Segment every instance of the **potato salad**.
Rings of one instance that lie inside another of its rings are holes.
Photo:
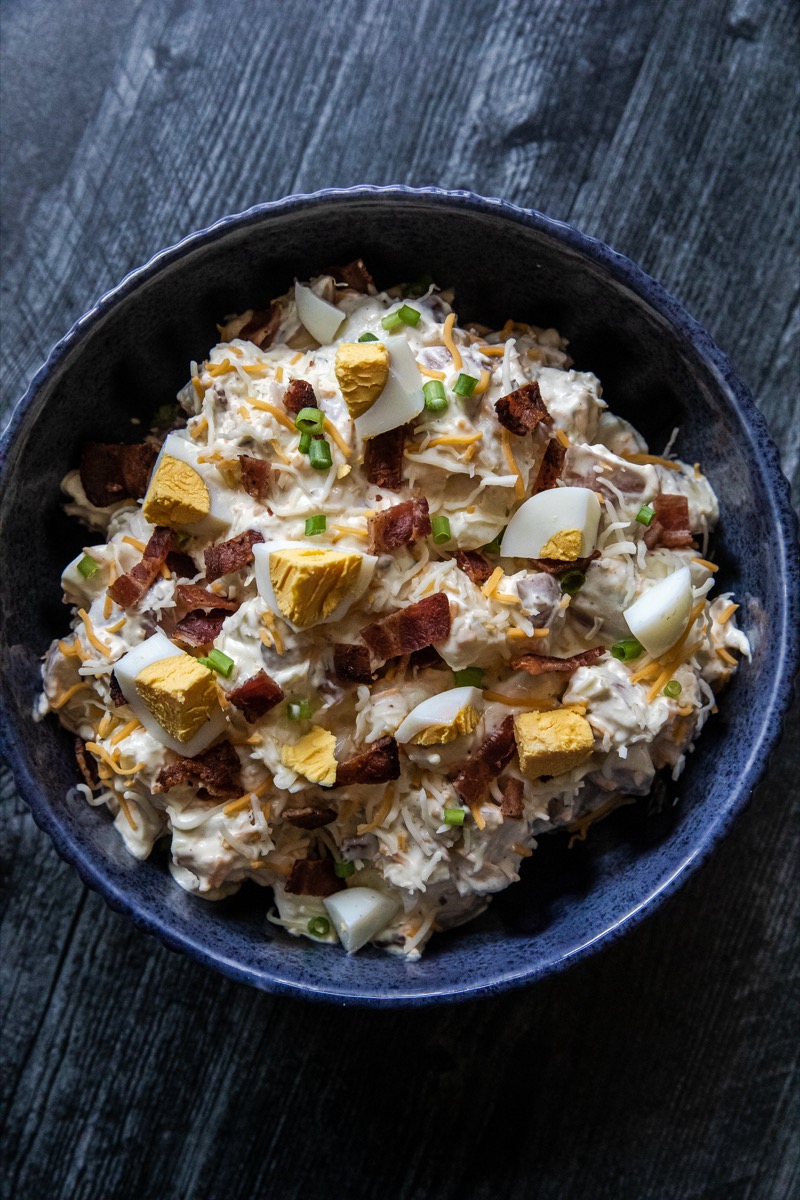
[[[353,953],[370,943],[394,954],[417,958],[432,935],[471,920],[518,877],[542,835],[561,828],[583,838],[591,822],[649,791],[659,770],[677,779],[725,681],[749,651],[731,595],[713,595],[717,566],[707,557],[718,501],[700,466],[652,452],[636,429],[609,409],[595,374],[575,369],[559,332],[509,320],[500,331],[458,323],[453,296],[427,279],[379,292],[362,260],[295,286],[265,307],[227,317],[205,362],[194,363],[176,406],[159,409],[146,438],[122,444],[89,443],[63,483],[68,510],[92,532],[61,578],[70,627],[46,653],[37,718],[53,712],[74,738],[79,777],[74,794],[108,811],[129,852],[138,859],[161,855],[178,886],[209,902],[256,884],[266,919],[292,934]]]

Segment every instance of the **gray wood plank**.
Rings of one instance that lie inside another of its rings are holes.
[[[757,796],[713,860],[660,912],[604,954],[526,992],[439,1012],[353,1013],[263,996],[210,974],[143,937],[84,889],[33,824],[6,778],[1,787],[3,981],[8,1013],[2,1112],[9,1195],[63,1197],[328,1196],[334,1188],[354,1197],[600,1198],[789,1197],[797,1189],[796,1108],[796,887],[798,749],[785,743]],[[102,291],[165,244],[229,211],[297,190],[359,182],[461,185],[537,207],[612,242],[675,290],[736,361],[767,415],[795,482],[798,470],[796,9],[787,3],[565,0],[547,4],[474,0],[386,5],[367,0],[251,4],[144,0],[110,8],[97,0],[12,3],[3,12],[3,375],[5,412],[52,344]]]

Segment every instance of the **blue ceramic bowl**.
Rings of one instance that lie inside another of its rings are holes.
[[[795,523],[775,446],[749,394],[711,339],[656,282],[606,246],[536,212],[462,192],[363,187],[284,199],[221,221],[158,255],[101,299],[55,348],[15,412],[3,443],[0,695],[4,752],[36,821],[89,886],[148,933],[233,977],[270,991],[376,1006],[424,1003],[499,991],[546,975],[631,928],[711,852],[753,790],[779,735],[797,658],[798,588]],[[679,425],[678,454],[702,463],[720,498],[721,522],[713,552],[721,564],[717,590],[735,590],[754,653],[724,696],[679,784],[614,815],[570,852],[563,834],[544,839],[516,884],[479,921],[435,940],[421,962],[409,963],[368,950],[355,957],[295,939],[263,922],[269,894],[255,887],[217,906],[195,899],[173,884],[162,864],[130,859],[105,813],[65,797],[77,778],[70,740],[53,719],[35,726],[29,714],[40,685],[40,655],[67,620],[60,602],[59,571],[83,541],[81,531],[60,514],[59,482],[86,440],[131,440],[130,417],[147,417],[183,385],[189,359],[201,359],[216,339],[215,320],[283,292],[292,280],[361,254],[384,285],[428,273],[443,285],[455,285],[459,317],[498,326],[509,316],[556,327],[569,337],[576,365],[597,372],[614,411],[630,418],[658,448]]]

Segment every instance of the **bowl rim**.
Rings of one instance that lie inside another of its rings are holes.
[[[442,987],[398,989],[388,993],[366,987],[357,994],[246,967],[184,934],[175,932],[86,860],[16,748],[13,720],[0,679],[0,749],[38,827],[50,836],[59,855],[73,866],[86,886],[99,893],[111,908],[128,916],[138,929],[156,936],[167,948],[181,952],[231,978],[269,992],[362,1007],[416,1006],[478,998],[528,984],[557,972],[617,938],[659,907],[710,855],[752,795],[783,732],[783,718],[791,702],[800,656],[800,642],[790,634],[800,625],[800,554],[797,543],[798,524],[777,449],[764,417],[730,361],[707,332],[663,286],[630,259],[568,223],[496,197],[485,197],[470,191],[401,185],[361,185],[294,194],[225,216],[161,250],[103,294],[56,343],[12,411],[0,441],[0,497],[3,493],[10,452],[44,384],[108,311],[165,268],[200,247],[214,243],[235,228],[245,228],[275,216],[320,206],[362,202],[442,205],[489,214],[534,229],[581,254],[644,301],[687,343],[710,371],[737,414],[749,441],[749,455],[761,476],[779,535],[775,544],[777,573],[784,585],[780,599],[780,643],[769,707],[743,772],[703,833],[703,842],[687,853],[671,874],[621,916],[552,961],[495,973],[484,982]]]

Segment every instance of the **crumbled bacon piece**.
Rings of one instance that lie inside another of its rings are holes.
[[[279,305],[273,302],[267,310],[252,310],[250,317],[235,336],[242,340],[249,340],[262,349],[270,345],[277,331],[281,321],[281,310]]]
[[[270,486],[271,464],[266,460],[257,458],[247,455],[239,455],[242,485],[245,492],[258,502],[266,499],[269,493]]]
[[[87,753],[85,741],[81,738],[76,736],[74,740],[74,751],[78,767],[84,781],[89,788],[93,790],[98,786],[99,780],[96,763],[94,759]]]
[[[353,290],[363,294],[376,294],[376,288],[372,277],[361,258],[357,258],[349,263],[331,268],[330,273],[337,282],[344,283]]]
[[[344,881],[336,876],[333,858],[299,860],[294,861],[291,872],[285,884],[285,891],[290,894],[326,897],[344,889],[346,885]]]
[[[177,551],[170,551],[167,556],[166,563],[169,570],[173,574],[178,578],[190,578],[198,574],[198,569],[192,557],[188,554]]]
[[[135,444],[111,444],[87,443],[82,450],[79,472],[82,486],[90,502],[97,507],[106,507],[118,501],[130,498],[139,499],[145,495],[150,477],[158,452],[156,445],[150,442]]]
[[[284,697],[283,689],[262,669],[227,694],[227,699],[242,712],[247,723],[254,723],[279,703]]]
[[[357,644],[335,643],[333,650],[333,661],[334,673],[339,680],[347,682],[364,683],[371,683],[373,679],[370,653],[367,645]]]
[[[294,826],[308,830],[312,830],[329,824],[335,820],[337,815],[332,808],[310,805],[301,807],[284,809],[280,816],[283,820]]]
[[[389,553],[402,546],[411,544],[431,534],[431,523],[427,498],[421,498],[402,502],[378,513],[368,519],[367,526],[369,537],[368,550],[370,554]]]
[[[385,432],[367,440],[364,452],[364,468],[368,481],[377,487],[396,492],[401,490],[404,482],[402,472],[404,446],[409,426],[405,425]]]
[[[538,383],[534,381],[526,384],[498,400],[494,406],[499,422],[507,429],[516,435],[522,436],[532,431],[541,423],[552,425],[553,421],[542,399]]]
[[[225,575],[249,565],[254,562],[253,546],[264,541],[262,534],[254,530],[248,530],[236,537],[205,549],[204,556],[207,582],[213,582]]]
[[[548,442],[542,459],[532,493],[534,495],[545,490],[549,490],[555,487],[560,479],[563,471],[566,454],[566,449],[557,438],[551,438]]]
[[[489,579],[493,572],[493,568],[488,560],[478,551],[469,551],[459,550],[456,554],[456,561],[458,568],[464,572],[475,585],[480,587]]]
[[[215,609],[208,612],[200,610],[189,613],[175,624],[173,636],[184,643],[193,647],[201,647],[211,644],[219,635],[225,620],[230,614],[228,609]]]
[[[111,701],[116,708],[126,704],[127,702],[114,672],[112,672],[109,679],[109,688]]]
[[[239,602],[197,585],[185,584],[178,584],[175,590],[175,598],[178,604],[192,611],[199,609],[211,610],[216,609],[224,609],[234,613],[239,607]]]
[[[438,664],[444,664],[444,661],[434,646],[427,646],[411,653],[408,657],[408,666],[415,669],[423,669],[434,666]]]
[[[566,561],[554,559],[530,559],[534,569],[552,575],[560,575],[569,570],[586,571],[591,563],[600,557],[600,552],[596,550],[590,556]]]
[[[373,784],[385,783],[400,777],[400,768],[397,741],[393,737],[385,736],[378,739],[360,753],[337,765],[335,787],[348,786],[356,784]]]
[[[304,408],[317,408],[318,404],[313,387],[310,383],[302,379],[291,379],[286,389],[283,400],[285,408],[290,412],[296,415]]]
[[[156,527],[146,546],[141,560],[130,571],[116,579],[107,590],[107,594],[122,607],[129,607],[140,600],[152,585],[165,562],[172,546],[172,531],[166,527]]]
[[[212,798],[236,798],[241,794],[242,788],[239,780],[240,762],[237,752],[231,743],[226,740],[191,759],[182,757],[162,767],[153,786],[153,792],[168,792],[171,788],[187,783],[196,783]]]
[[[650,550],[659,544],[669,548],[694,546],[690,525],[688,502],[687,497],[677,494],[663,494],[656,497],[653,503],[655,514],[644,535],[645,544]]]
[[[413,652],[445,641],[450,633],[451,621],[449,600],[444,593],[436,593],[363,628],[361,634],[371,651],[378,657],[384,660]]]
[[[503,786],[500,810],[504,818],[518,820],[524,817],[524,786],[521,780],[515,777],[511,777],[506,780]]]
[[[572,673],[580,667],[590,665],[606,653],[606,648],[602,646],[597,646],[564,658],[554,656],[529,653],[513,661],[511,666],[516,670],[522,670],[534,676],[549,673]]]
[[[454,781],[455,790],[463,801],[468,804],[478,803],[483,799],[492,781],[510,762],[516,750],[513,716],[509,715],[495,731],[470,755]]]

